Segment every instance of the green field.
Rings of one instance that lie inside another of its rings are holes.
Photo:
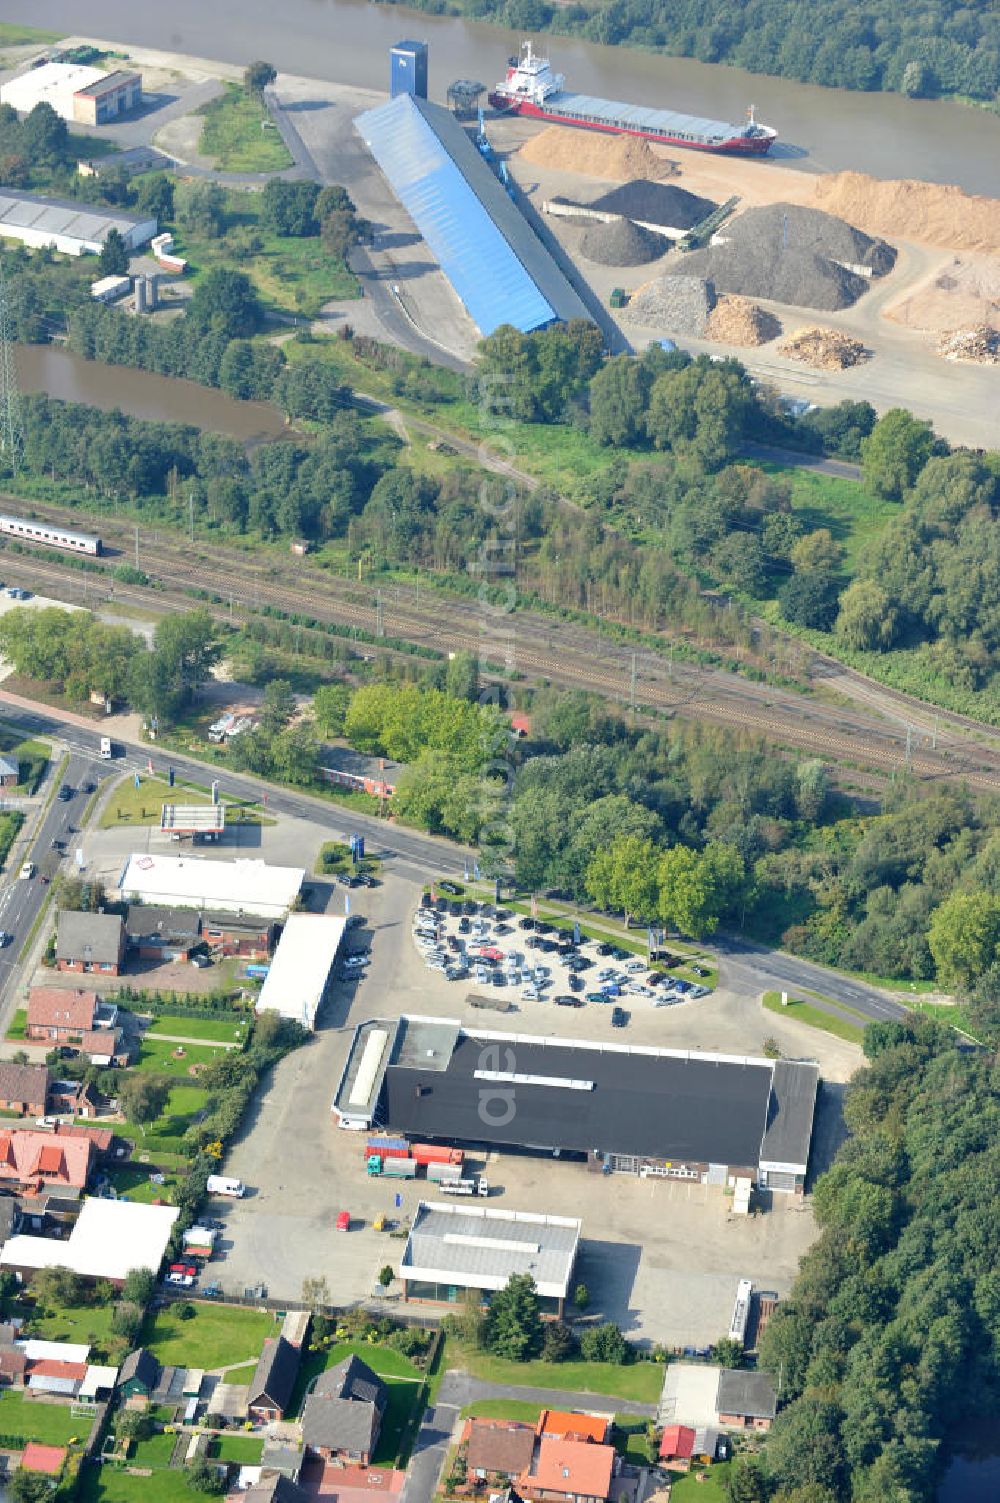
[[[162,1013],[157,1015],[145,1030],[145,1038],[168,1035],[193,1039],[209,1043],[242,1043],[247,1033],[248,1022],[246,1018],[231,1019],[225,1016],[212,1015],[201,1017],[179,1014]]]
[[[51,745],[47,742],[35,739],[25,739],[17,729],[0,723],[0,751],[17,756],[19,763],[19,781],[14,790],[17,795],[28,796],[36,792],[51,758]]]
[[[178,1075],[190,1078],[191,1068],[209,1063],[222,1051],[208,1043],[180,1044],[149,1036],[143,1038],[136,1067],[148,1072]],[[177,1057],[176,1050],[183,1050],[182,1056]]]
[[[92,1423],[86,1417],[74,1416],[69,1407],[27,1398],[23,1393],[7,1390],[0,1395],[0,1434],[21,1436],[44,1444],[65,1445],[72,1439],[85,1440]]]
[[[176,1435],[159,1432],[139,1442],[135,1442],[129,1452],[128,1463],[137,1467],[157,1469],[169,1466],[176,1440]]]
[[[27,1008],[19,1008],[14,1012],[11,1023],[6,1035],[8,1040],[22,1040],[26,1037],[27,1013]]]
[[[132,775],[122,780],[110,796],[101,814],[98,827],[109,830],[123,825],[136,826],[159,825],[162,805],[168,803],[205,807],[211,804],[210,792],[204,788],[178,783],[172,789],[166,780],[140,775],[140,786],[136,789]],[[259,816],[253,806],[246,806],[238,801],[223,798],[228,822],[260,823]]]
[[[195,1303],[195,1315],[186,1321],[176,1314],[177,1306],[170,1306],[155,1313],[146,1328],[145,1343],[162,1364],[203,1368],[210,1371],[259,1358],[264,1338],[276,1333],[277,1325],[273,1316],[254,1310],[207,1303]]]
[[[205,119],[198,145],[199,152],[213,159],[217,170],[236,173],[277,172],[292,166],[293,161],[264,104],[235,85],[226,85],[224,93],[201,107],[198,112]]]
[[[850,576],[856,572],[861,552],[868,543],[881,532],[891,517],[898,515],[899,505],[874,496],[858,481],[791,466],[761,465],[768,473],[789,479],[792,487],[791,502],[794,512],[806,532],[826,527],[833,537],[845,550],[844,572]]]
[[[0,22],[0,46],[17,46],[37,43],[42,45],[60,40],[61,33],[24,25],[17,22]]]
[[[104,1352],[113,1335],[111,1325],[112,1307],[110,1303],[60,1308],[55,1313],[42,1315],[32,1310],[29,1323],[32,1336],[40,1339],[78,1343],[86,1342]]]
[[[520,1363],[498,1358],[481,1351],[474,1351],[449,1339],[443,1365],[458,1367],[483,1380],[508,1385],[597,1393],[653,1404],[659,1397],[663,1382],[663,1369],[658,1363],[638,1362],[624,1366],[582,1361],[554,1363],[535,1361]]]
[[[782,1005],[780,991],[766,991],[762,1000],[765,1009],[786,1018],[821,1030],[848,1042],[860,1044],[864,1033],[863,1025],[850,1022],[847,1017],[829,1013],[800,998],[790,996],[787,1006]],[[845,1013],[854,1011],[831,999],[821,999],[830,1001],[830,1005],[839,1008]]]
[[[461,1411],[461,1418],[477,1417],[484,1418],[505,1419],[535,1424],[542,1406],[528,1401],[498,1399],[496,1400],[480,1400],[464,1407]]]

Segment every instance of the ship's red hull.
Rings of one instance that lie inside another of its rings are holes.
[[[488,96],[491,107],[497,110],[521,115],[584,130],[598,131],[607,134],[627,135],[678,148],[700,150],[714,153],[762,156],[768,153],[775,139],[774,134],[749,137],[739,136],[720,143],[702,142],[691,139],[683,139],[666,134],[609,123],[605,124],[591,120],[583,121],[551,111],[526,100],[513,101],[501,94],[494,92]]]

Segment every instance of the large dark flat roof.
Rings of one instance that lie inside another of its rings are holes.
[[[580,1046],[494,1034],[480,1037],[460,1034],[446,1069],[424,1067],[410,1056],[406,1064],[390,1064],[385,1076],[386,1123],[389,1129],[412,1137],[484,1142],[500,1146],[611,1152],[685,1161],[757,1166],[767,1121],[772,1075],[771,1062],[718,1056]],[[485,1069],[536,1078],[494,1081],[476,1079],[476,1071]],[[509,1121],[500,1098],[489,1101],[490,1090],[510,1092],[513,1111]],[[593,1082],[584,1090],[550,1082],[555,1079]]]

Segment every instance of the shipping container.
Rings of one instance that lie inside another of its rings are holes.
[[[410,1146],[404,1138],[383,1136],[370,1138],[367,1143],[366,1152],[368,1156],[376,1154],[382,1157],[408,1157],[410,1153]]]
[[[392,1158],[386,1158],[382,1165],[382,1175],[386,1177],[403,1178],[415,1178],[417,1170],[417,1165],[412,1159]]]
[[[414,1160],[420,1165],[430,1165],[435,1163],[456,1165],[461,1166],[464,1160],[464,1155],[462,1150],[441,1145],[421,1144],[414,1144],[409,1151]]]

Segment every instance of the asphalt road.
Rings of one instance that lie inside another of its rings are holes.
[[[750,992],[763,989],[812,990],[861,1013],[870,1020],[898,1020],[906,1016],[907,1009],[876,989],[806,960],[778,951],[759,946],[741,938],[714,936],[711,945],[725,965],[727,982]]]
[[[48,893],[47,879],[55,875],[64,859],[71,858],[74,832],[77,828],[89,795],[81,790],[81,784],[95,778],[91,758],[76,753],[70,756],[60,783],[73,789],[73,797],[64,802],[54,798],[33,835],[29,846],[22,851],[16,865],[18,871],[25,860],[33,862],[36,871],[31,878],[20,878],[13,869],[0,894],[0,928],[13,938],[0,949],[0,1013],[15,980],[21,950]],[[47,781],[42,788],[42,797],[48,796],[51,786]],[[53,845],[54,840],[64,842],[65,854]],[[34,811],[28,811],[28,821],[35,818]],[[6,719],[16,718],[5,714]]]

